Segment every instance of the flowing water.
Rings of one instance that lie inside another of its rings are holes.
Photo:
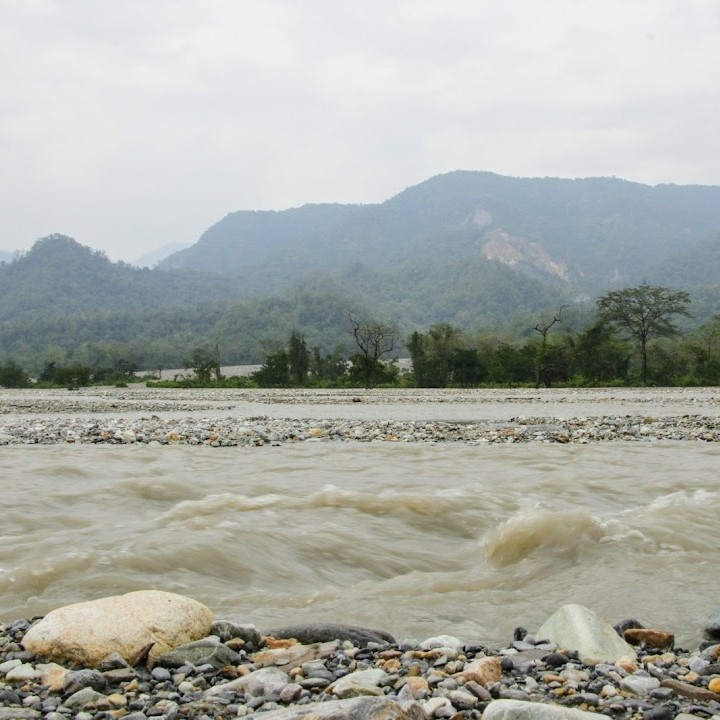
[[[679,642],[696,647],[703,622],[717,606],[720,574],[720,495],[717,444],[660,442],[639,444],[486,446],[411,444],[312,443],[264,448],[40,446],[1,448],[0,622],[40,614],[63,604],[139,589],[155,588],[189,595],[207,604],[220,617],[253,623],[260,628],[317,620],[376,626],[402,638],[449,633],[468,640],[507,640],[517,624],[534,629],[561,604],[574,601],[591,607],[613,623],[627,616],[675,632]]]

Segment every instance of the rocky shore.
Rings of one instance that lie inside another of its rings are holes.
[[[143,591],[60,608],[41,619],[16,621],[0,626],[0,720],[92,720],[164,718],[215,719],[261,714],[265,720],[442,720],[590,720],[593,715],[650,720],[720,718],[720,610],[705,625],[706,639],[694,651],[675,648],[672,633],[644,628],[632,619],[611,627],[589,609],[571,605],[559,609],[533,634],[520,627],[506,644],[492,647],[442,635],[423,640],[399,642],[385,631],[325,624],[264,630],[214,619],[210,610],[192,600],[159,591]]]
[[[521,417],[505,421],[459,422],[428,421],[276,419],[266,416],[211,418],[182,417],[162,418],[154,416],[137,418],[74,418],[70,417],[18,418],[0,423],[0,445],[94,444],[203,445],[215,447],[258,446],[305,442],[373,442],[428,443],[458,442],[472,444],[551,443],[642,442],[663,440],[716,442],[720,440],[720,419],[710,416],[694,415],[658,418],[644,415],[570,418],[562,420],[552,417]]]

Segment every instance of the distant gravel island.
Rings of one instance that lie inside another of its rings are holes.
[[[221,446],[257,446],[312,441],[396,442],[531,443],[575,443],[665,440],[714,442],[720,440],[720,391],[716,388],[664,388],[436,390],[428,389],[386,390],[306,390],[150,389],[140,385],[127,388],[87,388],[76,391],[56,390],[9,390],[0,392],[0,444],[181,444]]]

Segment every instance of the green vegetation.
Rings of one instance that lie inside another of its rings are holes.
[[[674,323],[675,316],[686,317],[690,296],[686,292],[644,285],[604,294],[596,302],[596,312],[581,323],[564,318],[564,308],[537,321],[526,320],[524,336],[511,341],[496,334],[466,332],[449,324],[436,324],[424,331],[414,330],[403,340],[411,358],[411,369],[401,371],[394,355],[401,344],[401,334],[392,324],[372,319],[360,321],[348,314],[345,331],[352,350],[340,344],[327,353],[318,346],[309,347],[304,334],[295,329],[271,352],[266,352],[264,365],[249,377],[224,377],[221,373],[221,346],[196,346],[183,366],[193,371],[188,378],[149,383],[154,387],[438,387],[520,386],[687,385],[720,385],[720,314],[701,326],[683,331]],[[136,379],[134,363],[124,359],[113,366],[95,369],[79,364],[63,366],[51,361],[45,364],[36,386],[77,387],[94,383],[124,384]],[[7,387],[28,387],[28,374],[14,358],[0,366],[0,385]]]

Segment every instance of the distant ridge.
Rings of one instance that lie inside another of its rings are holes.
[[[469,261],[492,261],[545,282],[558,283],[581,294],[669,276],[680,252],[705,252],[720,234],[720,186],[644,185],[615,178],[560,179],[556,178],[517,178],[476,171],[457,171],[433,177],[377,205],[309,205],[279,212],[232,212],[205,232],[196,244],[159,262],[160,269],[193,268],[241,278],[250,293],[287,286],[309,271],[341,272],[355,262],[381,272],[401,271],[410,264],[425,263],[430,270],[464,257]]]

